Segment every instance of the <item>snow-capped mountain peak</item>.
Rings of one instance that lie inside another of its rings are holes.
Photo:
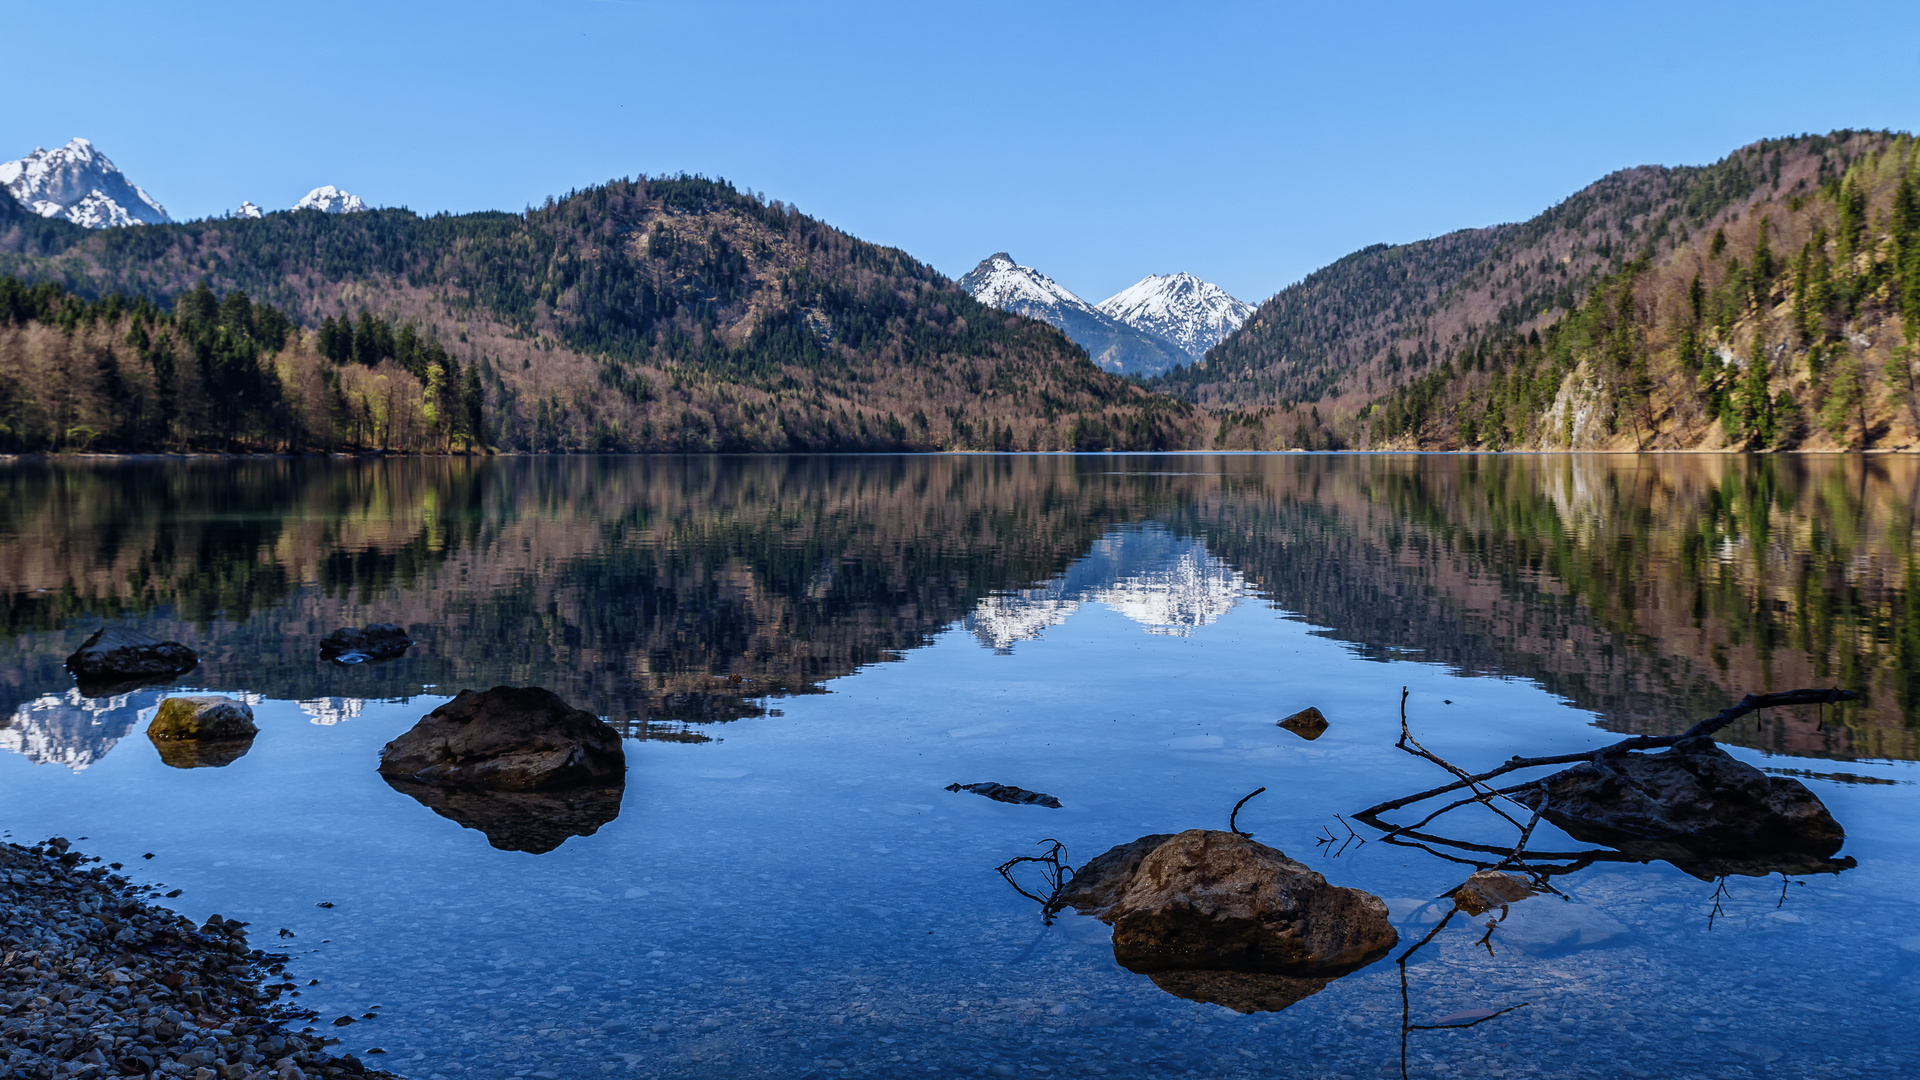
[[[1149,333],[1143,333],[1109,317],[1040,271],[1016,263],[1009,254],[1000,251],[984,260],[958,281],[961,287],[979,301],[993,307],[1048,322],[1084,348],[1097,366],[1112,372],[1155,374],[1189,360],[1176,348]]]
[[[258,219],[264,216],[263,210],[258,206],[247,200],[243,200],[239,207],[232,211],[230,216],[237,219]]]
[[[1151,275],[1097,305],[1098,310],[1132,327],[1166,338],[1196,359],[1203,357],[1208,349],[1240,327],[1255,308],[1216,286],[1185,272],[1168,275]]]
[[[325,185],[312,190],[291,208],[295,210],[313,209],[332,214],[362,212],[369,209],[360,197],[341,190],[331,185]]]
[[[119,168],[86,139],[77,137],[52,152],[39,147],[24,158],[0,163],[0,183],[24,206],[43,217],[67,219],[89,228],[166,223],[171,220],[163,206],[139,187],[129,182]]]
[[[1046,275],[1032,268],[1019,265],[1004,251],[986,258],[959,281],[960,286],[976,299],[990,306],[1055,322],[1040,313],[1064,309],[1094,314],[1093,307]]]

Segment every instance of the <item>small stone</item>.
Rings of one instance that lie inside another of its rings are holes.
[[[322,657],[342,665],[349,665],[387,660],[403,655],[413,643],[405,629],[393,623],[376,623],[357,628],[341,628],[334,631],[320,642],[320,652]]]
[[[961,784],[956,782],[945,789],[950,792],[969,791],[996,801],[1019,805],[1037,805],[1052,808],[1061,808],[1061,803],[1056,797],[1010,785],[988,782]]]
[[[1309,741],[1317,740],[1329,728],[1329,723],[1318,708],[1310,706],[1279,721],[1277,725]]]

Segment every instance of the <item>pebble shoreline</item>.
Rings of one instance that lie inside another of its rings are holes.
[[[351,1055],[331,1055],[326,1036],[289,1027],[314,1018],[310,1012],[276,1002],[295,987],[284,975],[285,956],[250,948],[244,924],[212,915],[203,926],[146,900],[143,889],[56,838],[31,847],[0,842],[0,1080],[32,1080],[118,1076],[196,1080],[334,1080],[348,1076],[400,1080],[394,1074],[367,1067]]]

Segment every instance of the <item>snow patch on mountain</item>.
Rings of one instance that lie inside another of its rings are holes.
[[[1236,299],[1221,288],[1185,272],[1168,275],[1151,275],[1097,305],[1099,311],[1136,329],[1155,334],[1173,343],[1195,360],[1203,358],[1208,349],[1238,329],[1253,312],[1254,306]]]
[[[960,286],[976,299],[992,307],[1044,321],[1059,329],[1088,352],[1095,364],[1110,372],[1135,374],[1156,374],[1190,359],[1166,341],[1137,330],[1100,311],[1040,271],[1016,263],[1008,253],[1000,252],[987,258],[959,280]]]
[[[341,190],[331,185],[325,185],[314,189],[294,205],[293,210],[313,209],[332,214],[362,212],[369,209],[360,197]]]
[[[244,219],[258,219],[264,217],[264,212],[258,205],[244,199],[240,206],[230,213],[230,217]]]
[[[116,165],[84,138],[76,138],[53,152],[38,148],[24,158],[0,163],[0,182],[19,203],[43,217],[65,219],[88,228],[103,228],[139,224],[161,224],[171,221],[165,208],[138,186],[131,183]]]
[[[960,286],[982,302],[997,308],[1054,322],[1047,316],[1070,310],[1097,317],[1095,308],[1044,274],[1032,268],[1018,265],[1007,253],[1001,252],[989,257],[960,279]]]

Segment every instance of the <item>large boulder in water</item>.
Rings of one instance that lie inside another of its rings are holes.
[[[109,696],[127,691],[145,683],[169,679],[192,669],[199,663],[196,654],[187,646],[175,641],[160,641],[121,627],[104,627],[92,634],[65,662],[75,676],[82,694],[90,697]]]
[[[1232,831],[1190,830],[1168,837],[1148,837],[1112,850],[1080,870],[1061,894],[1059,902],[1096,914],[1113,926],[1114,958],[1132,971],[1148,974],[1171,971],[1236,971],[1314,979],[1334,978],[1374,962],[1398,941],[1383,900],[1363,891],[1329,884],[1323,876],[1273,849]]]
[[[336,629],[320,642],[321,657],[343,665],[393,659],[405,653],[413,643],[407,631],[401,626],[391,623],[374,623],[364,627]]]
[[[247,754],[258,731],[249,705],[243,702],[220,696],[179,696],[168,698],[161,703],[146,732],[165,764],[178,768],[223,767]]]
[[[1839,850],[1846,835],[1818,798],[1797,780],[1767,775],[1729,755],[1708,738],[1695,738],[1657,754],[1625,753],[1578,764],[1546,778],[1547,818],[1576,839],[1635,851],[1644,847],[1681,845],[1688,852],[1719,857],[1735,854],[1795,853],[1824,858]],[[1530,805],[1538,804],[1538,788],[1528,788],[1515,796]],[[1675,853],[1648,851],[1653,857],[1672,858]]]
[[[517,791],[533,791],[624,782],[625,760],[620,733],[589,712],[574,708],[544,688],[499,686],[483,692],[465,690],[383,748],[379,771],[387,778],[464,787]]]

